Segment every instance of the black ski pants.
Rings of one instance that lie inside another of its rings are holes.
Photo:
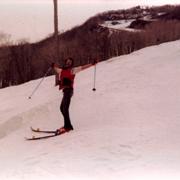
[[[73,94],[73,88],[65,88],[63,91],[63,96],[62,101],[60,107],[60,109],[64,118],[64,128],[68,128],[73,129],[73,127],[70,120],[69,112],[69,108],[71,100],[71,98]]]

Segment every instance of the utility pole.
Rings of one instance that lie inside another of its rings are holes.
[[[55,41],[56,53],[55,51],[56,61],[60,60],[58,59],[59,57],[59,47],[58,32],[58,0],[53,0],[54,4],[54,37]]]
[[[54,34],[55,50],[56,48],[55,55],[55,63],[56,61],[58,64],[59,59],[59,45],[58,30],[58,0],[53,0],[54,6]],[[55,85],[58,85],[58,75],[56,75],[55,81]]]

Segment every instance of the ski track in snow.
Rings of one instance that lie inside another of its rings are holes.
[[[180,165],[180,133],[180,113],[179,109],[180,105],[180,85],[179,81],[180,73],[180,41],[176,41],[142,49],[131,54],[110,59],[97,65],[97,92],[92,92],[93,78],[93,67],[76,75],[75,89],[70,108],[72,122],[74,125],[75,130],[61,136],[45,140],[29,142],[24,139],[25,136],[31,137],[32,133],[30,127],[54,130],[63,125],[62,117],[59,111],[59,106],[62,96],[57,87],[54,87],[54,76],[46,78],[34,96],[29,101],[28,97],[40,80],[32,81],[19,86],[11,87],[0,90],[1,109],[0,110],[0,179],[3,180],[19,180],[50,179],[54,180],[61,179],[65,180],[88,179],[99,180],[100,178],[105,180],[114,179],[136,179],[140,180],[149,179],[179,179]]]

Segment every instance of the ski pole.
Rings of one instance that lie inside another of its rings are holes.
[[[96,91],[96,65],[95,63],[94,72],[94,85],[92,90],[95,91]]]
[[[34,93],[36,92],[40,85],[48,74],[52,68],[53,67],[49,67],[48,69],[41,80],[38,84],[34,89],[31,94],[28,98],[31,99]]]
[[[97,56],[97,47],[98,49],[97,44],[97,34],[98,32],[96,30],[96,36],[95,34],[96,40],[95,39],[96,43],[96,60],[93,62],[95,63],[94,66],[95,64],[94,71],[94,86],[92,90],[95,91],[96,91],[96,70]]]

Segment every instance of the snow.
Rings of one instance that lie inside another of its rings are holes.
[[[153,21],[152,16],[151,15],[147,15],[142,18],[142,19],[146,21]]]
[[[107,21],[104,22],[104,26],[113,27],[121,28],[125,28],[129,26],[135,19],[131,19],[127,20],[115,20],[115,23],[116,22],[119,24],[115,25],[112,24],[114,21]]]
[[[59,106],[62,96],[62,92],[58,91],[58,87],[54,87],[54,76],[47,77],[31,99],[27,99],[40,80],[36,80],[19,86],[7,88],[0,90],[0,98],[1,102],[0,115],[0,180],[59,180],[57,179],[69,180],[94,179],[115,180],[119,179],[130,180],[171,179],[175,180],[180,178],[180,120],[180,113],[179,109],[180,105],[180,85],[179,81],[180,73],[180,41],[176,41],[142,49],[131,54],[110,59],[97,65],[97,73],[96,92],[92,92],[94,68],[90,68],[76,75],[75,90],[70,109],[72,122],[74,126],[75,130],[62,136],[40,141],[26,141],[23,137],[31,137],[33,133],[30,130],[30,126],[53,130],[63,125],[62,117],[59,111]]]
[[[158,17],[159,16],[166,14],[166,12],[162,12],[158,13]]]
[[[125,31],[136,32],[140,31],[140,30],[129,28],[128,28],[130,25],[135,19],[130,19],[126,20],[120,20],[110,21],[106,21],[102,24],[101,25],[101,26],[106,27],[113,30],[121,30]],[[111,23],[116,22],[119,24],[114,25]]]

